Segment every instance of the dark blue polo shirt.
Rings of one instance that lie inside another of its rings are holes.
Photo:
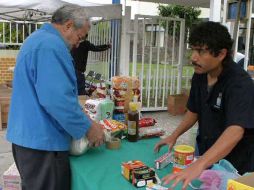
[[[207,151],[216,141],[227,127],[234,125],[239,125],[245,129],[244,137],[225,159],[229,160],[237,169],[241,173],[249,171],[254,171],[254,84],[247,72],[242,69],[232,61],[224,66],[223,70],[216,83],[211,89],[209,93],[208,90],[207,74],[194,74],[192,81],[192,85],[190,95],[187,106],[190,111],[198,114],[199,132],[197,139],[198,148],[201,155]]]

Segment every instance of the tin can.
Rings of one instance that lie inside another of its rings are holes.
[[[186,145],[178,145],[174,147],[174,163],[179,165],[186,166],[192,163],[194,159],[194,154],[195,150],[192,146]]]
[[[173,164],[173,168],[172,172],[175,173],[177,173],[185,169],[187,166],[181,165],[174,163]]]

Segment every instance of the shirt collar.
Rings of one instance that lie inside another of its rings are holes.
[[[48,31],[48,32],[53,34],[61,38],[64,42],[67,48],[70,50],[71,48],[70,44],[66,41],[58,30],[50,23],[46,23],[42,25],[41,29]]]

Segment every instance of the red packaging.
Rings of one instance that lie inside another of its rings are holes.
[[[139,126],[140,128],[145,127],[147,127],[154,126],[156,122],[156,120],[152,118],[143,118],[139,120]]]

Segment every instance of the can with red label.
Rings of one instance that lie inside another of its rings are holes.
[[[174,163],[179,165],[186,166],[192,163],[194,159],[194,154],[195,150],[192,146],[186,145],[178,145],[174,147]]]

